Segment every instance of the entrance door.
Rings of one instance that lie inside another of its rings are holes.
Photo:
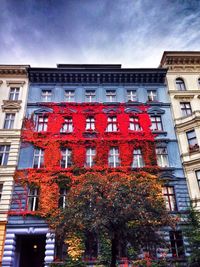
[[[17,241],[17,245],[19,249],[19,267],[44,267],[45,250],[46,236],[44,235],[27,235],[25,236],[19,236]]]

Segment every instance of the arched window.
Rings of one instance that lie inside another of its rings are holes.
[[[186,89],[185,84],[183,80],[184,79],[178,78],[176,80],[176,86],[177,90],[181,91],[185,91]]]

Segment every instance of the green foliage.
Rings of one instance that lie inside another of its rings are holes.
[[[200,266],[200,213],[199,211],[195,209],[195,207],[191,204],[189,212],[188,220],[188,224],[189,224],[186,231],[185,231],[188,238],[191,250],[191,254],[189,258],[189,266],[192,267],[196,267]]]
[[[104,264],[106,264],[106,266],[110,266],[109,265],[111,261],[111,240],[107,237],[109,236],[103,235],[101,235],[99,239],[100,251],[98,258],[98,261]]]

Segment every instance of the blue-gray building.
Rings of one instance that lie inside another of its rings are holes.
[[[157,163],[160,168],[160,176],[163,181],[163,195],[166,201],[167,210],[174,214],[184,214],[187,208],[188,194],[186,182],[181,164],[176,135],[175,134],[170,102],[165,83],[166,69],[157,68],[153,69],[124,69],[119,65],[58,65],[57,68],[28,68],[30,82],[26,113],[28,118],[32,118],[36,127],[35,131],[42,135],[47,130],[48,124],[48,120],[44,114],[52,112],[51,107],[45,103],[52,103],[65,106],[72,103],[80,104],[87,103],[92,107],[94,103],[101,104],[107,108],[112,107],[113,112],[122,103],[128,108],[137,111],[141,105],[145,106],[151,119],[151,130],[156,136],[156,147]],[[40,201],[40,196],[38,188],[30,188],[26,189],[17,183],[13,191],[13,197],[10,214],[7,226],[4,254],[2,267],[48,266],[54,260],[56,251],[55,237],[44,220],[34,215],[38,208]],[[44,152],[41,146],[34,147],[32,143],[22,143],[19,157],[18,170],[29,170],[33,168],[39,169],[44,167]],[[178,226],[176,232],[166,228],[165,236],[172,248],[167,252],[169,257],[182,258],[187,254],[187,250],[186,243],[181,231],[181,227]],[[68,115],[59,134],[68,133],[73,133],[73,120]],[[62,155],[64,159],[61,163],[66,168],[71,167],[70,150],[65,150]],[[141,159],[141,151],[137,151],[138,155],[133,155],[136,159],[133,168],[143,168],[145,166]],[[90,154],[86,155],[87,166],[92,167],[92,155],[93,151],[91,149]],[[59,200],[63,206],[63,200],[65,195],[65,191],[60,191],[60,196]],[[111,129],[115,132],[115,117],[112,116],[112,125]],[[92,129],[94,121],[90,118],[89,124]],[[117,161],[116,157],[112,167],[117,167]],[[84,138],[95,138],[88,135]],[[160,255],[158,250],[157,254]]]

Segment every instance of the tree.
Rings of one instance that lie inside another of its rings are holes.
[[[156,176],[150,174],[145,172],[129,173],[121,171],[115,172],[107,172],[102,173],[98,172],[90,172],[77,176],[72,182],[71,186],[67,195],[66,206],[57,222],[57,232],[60,236],[69,235],[74,232],[79,232],[83,233],[90,232],[94,232],[98,234],[103,233],[110,237],[111,243],[111,254],[112,254],[110,266],[115,267],[119,245],[122,241],[132,243],[137,248],[144,245],[147,242],[155,242],[155,233],[158,228],[164,225],[172,224],[173,221],[166,210],[161,191],[161,185]],[[152,235],[154,235],[152,239],[148,238]]]
[[[191,203],[189,211],[187,228],[186,231],[186,236],[188,237],[189,245],[190,243],[191,253],[189,259],[189,266],[192,267],[196,267],[200,266],[200,212],[196,209],[195,208],[192,203]]]

